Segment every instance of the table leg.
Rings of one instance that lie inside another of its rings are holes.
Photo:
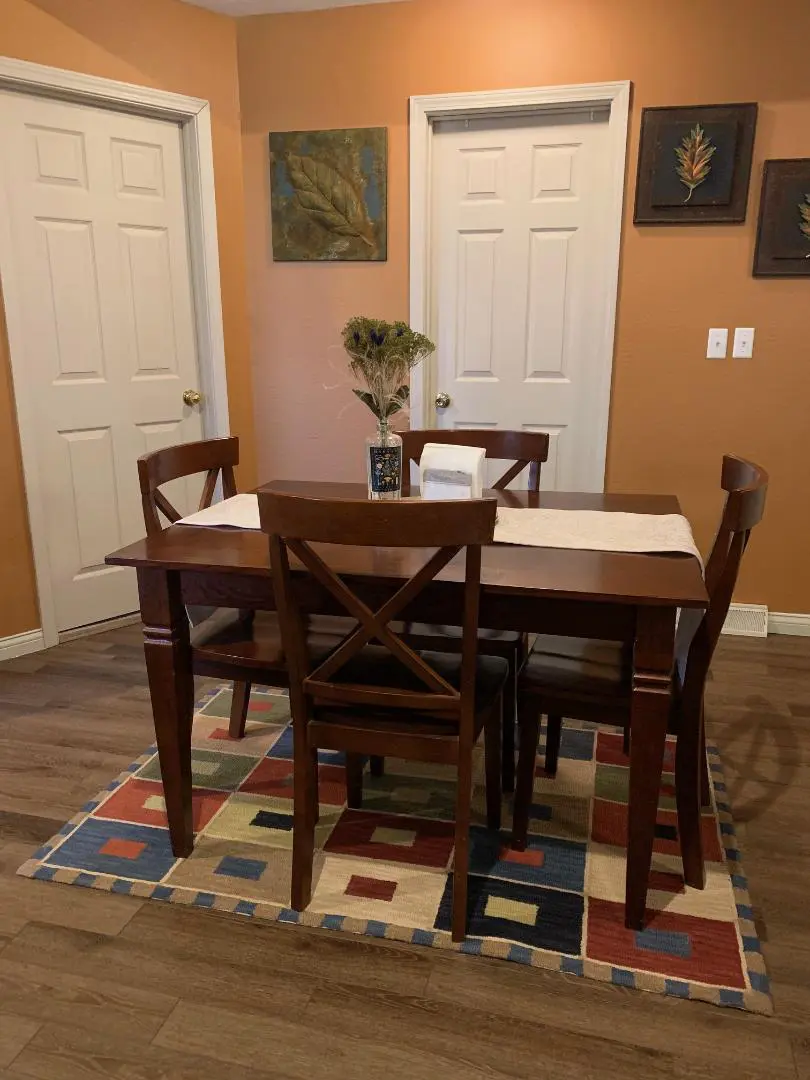
[[[193,716],[194,691],[188,618],[182,600],[178,573],[160,569],[138,569],[138,583],[144,631],[144,648],[172,849],[176,857],[187,857],[193,849],[191,762],[191,728]]]
[[[631,714],[630,781],[628,820],[628,854],[626,884],[625,925],[637,930],[643,928],[665,746],[671,703],[672,671],[674,660],[675,608],[641,607],[638,609],[634,651]]]

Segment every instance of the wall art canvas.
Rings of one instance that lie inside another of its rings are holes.
[[[385,127],[270,133],[271,205],[273,257],[277,261],[385,261],[387,257],[387,132]]]
[[[738,223],[745,221],[757,114],[756,103],[654,108],[644,108],[642,115],[634,223],[639,224]]]
[[[765,161],[759,221],[753,271],[754,276],[793,277],[810,277],[810,158],[773,160]]]

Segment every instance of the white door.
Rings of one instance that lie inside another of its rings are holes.
[[[541,474],[543,489],[603,491],[605,442],[612,354],[604,332],[611,287],[615,291],[615,252],[611,263],[608,241],[613,210],[608,131],[609,109],[436,123],[432,140],[431,245],[431,331],[437,346],[435,389],[450,396],[450,406],[436,411],[437,425],[449,428],[498,428],[547,432],[550,436],[550,457]]]
[[[173,123],[9,93],[0,93],[0,174],[12,215],[12,272],[23,315],[24,375],[28,399],[36,401],[33,439],[45,510],[52,597],[59,631],[85,625],[138,610],[135,576],[131,570],[104,566],[106,554],[144,535],[135,459],[149,450],[201,438],[201,414],[183,404],[182,391],[199,386],[189,261],[180,129]],[[183,485],[181,503],[192,497],[190,485]]]

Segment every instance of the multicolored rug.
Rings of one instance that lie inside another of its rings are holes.
[[[508,816],[500,835],[485,828],[480,761],[476,763],[476,814],[472,837],[469,930],[466,942],[454,946],[449,935],[455,777],[449,769],[387,759],[383,778],[365,777],[363,810],[347,809],[341,755],[323,751],[320,766],[320,809],[311,906],[302,914],[289,909],[292,836],[292,741],[287,698],[281,693],[253,691],[245,739],[236,742],[227,736],[231,690],[219,687],[200,701],[193,728],[195,850],[189,859],[176,859],[171,852],[155,746],[90,802],[18,870],[23,876],[231,912],[237,916],[275,920],[480,954],[635,988],[763,1013],[773,1012],[768,982],[716,752],[711,752],[714,808],[703,815],[708,877],[704,892],[685,888],[681,873],[673,789],[674,746],[668,744],[658,817],[647,926],[641,933],[625,929],[623,919],[628,772],[619,734],[585,725],[565,727],[557,778],[547,778],[538,759],[530,845],[524,854],[510,850]]]

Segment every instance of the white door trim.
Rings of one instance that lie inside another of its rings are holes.
[[[0,56],[0,89],[106,108],[179,123],[183,149],[195,323],[201,386],[208,406],[203,413],[204,434],[209,437],[230,434],[221,299],[210,109],[208,101]],[[30,385],[24,375],[26,367],[22,304],[17,288],[9,212],[4,188],[0,185],[0,272],[5,308],[24,477],[40,613],[43,648],[57,644],[58,638],[49,571],[42,485],[35,450],[35,410]]]
[[[602,347],[599,352],[610,361],[598,375],[600,381],[597,393],[601,403],[602,427],[593,433],[601,449],[600,468],[604,474],[608,428],[624,194],[627,136],[631,89],[630,81],[619,82],[410,97],[410,324],[417,331],[427,333],[431,324],[430,295],[431,155],[436,120],[479,118],[488,114],[494,117],[517,113],[523,114],[568,106],[583,107],[590,105],[610,108],[608,136],[611,156],[611,214],[606,254],[609,261],[607,299],[602,321]],[[436,390],[434,361],[418,366],[411,375],[411,426],[428,427],[435,425],[435,409],[432,403]]]

